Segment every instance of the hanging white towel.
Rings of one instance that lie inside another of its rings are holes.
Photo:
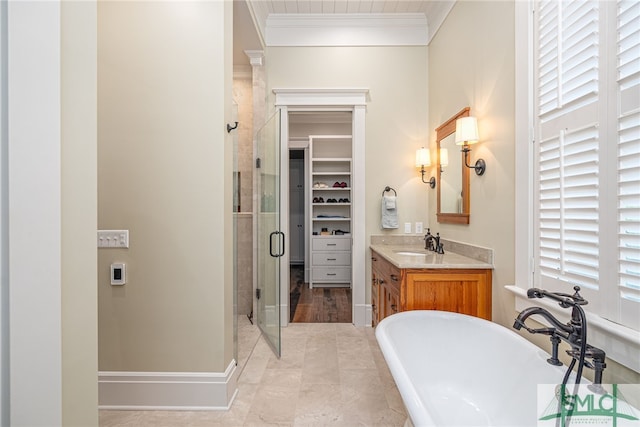
[[[385,208],[388,210],[391,209],[396,209],[396,197],[394,196],[387,196],[389,197],[384,197]]]
[[[383,196],[381,206],[381,228],[386,229],[394,229],[398,228],[397,208],[396,203],[396,196]]]

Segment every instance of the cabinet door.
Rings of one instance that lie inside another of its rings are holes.
[[[400,311],[400,300],[398,291],[393,287],[395,286],[390,286],[385,283],[381,288],[383,296],[384,316],[382,317],[387,317]]]
[[[449,311],[471,315],[491,320],[491,270],[429,270],[417,272],[408,272],[406,279],[405,310],[417,310],[424,309]]]
[[[379,301],[380,301],[379,294],[379,287],[377,275],[375,271],[372,271],[372,285],[371,289],[372,315],[372,327],[376,327],[380,320]]]

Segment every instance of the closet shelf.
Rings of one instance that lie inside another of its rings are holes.
[[[352,173],[347,171],[343,172],[338,172],[334,171],[330,172],[317,172],[316,171],[312,172],[313,177],[314,176],[350,176]]]
[[[351,158],[346,158],[328,157],[326,158],[314,158],[313,161],[316,162],[330,162],[335,163],[342,162],[349,163],[351,162]]]

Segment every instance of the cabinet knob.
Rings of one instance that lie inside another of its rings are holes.
[[[396,281],[397,283],[398,279],[398,276],[393,274],[390,275],[392,281]]]
[[[371,260],[375,262],[376,260],[377,262],[377,258],[373,257],[371,257]]]
[[[385,283],[383,279],[379,279],[378,282],[380,284],[381,284]]]
[[[396,304],[392,304],[391,307],[391,309],[395,312],[397,312],[397,308]]]

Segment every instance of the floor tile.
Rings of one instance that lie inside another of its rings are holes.
[[[181,426],[204,427],[284,426],[291,427],[352,427],[363,426],[400,427],[404,425],[406,414],[403,403],[378,345],[372,328],[357,328],[350,324],[294,324],[282,329],[282,356],[279,360],[254,326],[239,328],[239,334],[247,332],[254,337],[239,337],[246,350],[246,362],[238,380],[238,393],[229,411],[100,411],[100,426],[173,427]]]

